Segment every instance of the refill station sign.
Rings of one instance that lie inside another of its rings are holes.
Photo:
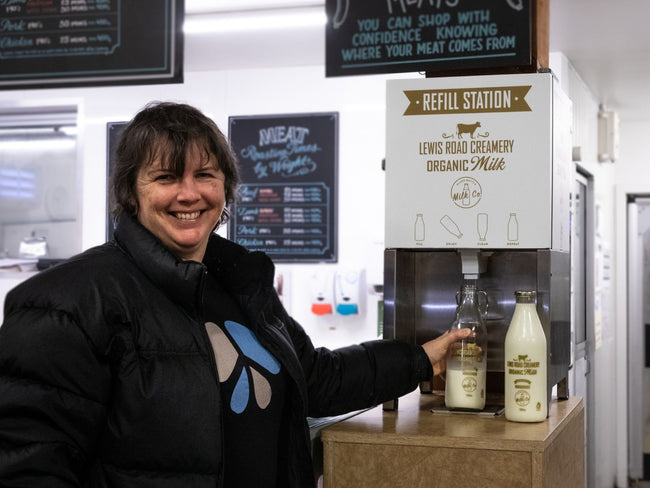
[[[569,187],[571,160],[571,105],[565,95],[556,87],[551,73],[395,80],[387,81],[386,221],[386,247],[391,248],[434,248],[569,249]]]

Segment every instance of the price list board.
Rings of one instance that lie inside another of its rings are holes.
[[[0,0],[0,89],[19,88],[36,88],[154,83],[182,83],[182,73],[184,0]]]
[[[390,0],[371,2],[364,0],[326,0],[327,23],[326,28],[326,76],[333,76],[426,71],[431,76],[448,72],[509,69],[525,72],[534,72],[537,68],[536,51],[537,31],[548,30],[543,24],[537,25],[537,18],[547,19],[548,0],[501,0],[497,1],[473,0]]]
[[[229,117],[229,138],[239,162],[242,182],[237,202],[232,207],[228,230],[230,239],[251,250],[266,252],[275,262],[335,262],[337,258],[338,113],[315,113],[282,115]]]

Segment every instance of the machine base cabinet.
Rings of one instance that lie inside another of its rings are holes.
[[[444,397],[433,394],[422,394],[418,390],[400,399],[398,410],[387,412],[378,407],[324,429],[322,435],[324,454],[324,488],[392,488],[401,486],[411,488],[464,488],[471,486],[486,488],[584,488],[584,410],[582,400],[576,397],[550,403],[549,418],[540,423],[518,423],[506,421],[504,416],[488,416],[484,414],[439,413],[444,407]]]

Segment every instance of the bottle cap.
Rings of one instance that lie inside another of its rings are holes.
[[[536,296],[536,291],[530,290],[515,290],[515,296],[516,302],[527,303],[534,303]]]
[[[532,297],[532,298],[536,297],[536,291],[532,290],[518,290],[516,291],[515,292],[515,296],[518,297],[518,296],[523,297]]]

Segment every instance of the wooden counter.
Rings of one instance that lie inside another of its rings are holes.
[[[324,488],[418,488],[465,488],[470,487],[491,488],[584,488],[584,410],[582,400],[576,396],[564,401],[553,400],[548,420],[538,423],[518,423],[506,421],[504,416],[486,416],[471,414],[432,413],[431,409],[444,407],[444,400],[442,396],[421,393],[417,390],[399,400],[399,409],[388,413],[378,407],[326,428],[321,432],[324,458]]]

